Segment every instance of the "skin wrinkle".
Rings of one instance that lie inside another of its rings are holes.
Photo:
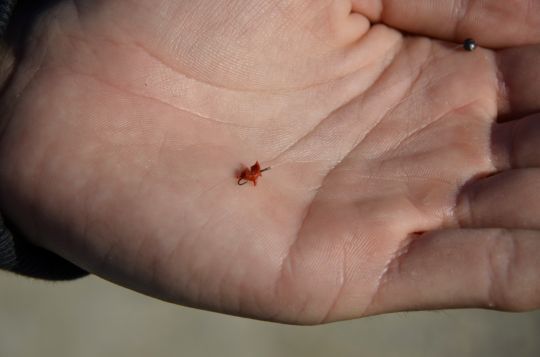
[[[396,152],[403,143],[407,143],[412,136],[420,134],[423,131],[436,124],[441,120],[445,118],[448,114],[454,111],[459,111],[459,110],[473,105],[475,103],[480,101],[476,100],[459,107],[460,108],[451,109],[444,113],[435,120],[428,123],[417,130],[413,132],[405,138],[399,141],[397,147],[392,150]],[[489,162],[491,167],[490,172],[498,171],[494,164],[490,158]],[[459,184],[457,188],[459,191]]]
[[[277,160],[287,152],[291,151],[292,149],[311,134],[312,134],[325,122],[344,107],[358,99],[358,97],[353,97],[348,101],[330,112],[327,116],[319,121],[313,128],[309,130],[294,143],[287,147],[279,154],[278,154],[274,160]],[[366,134],[355,142],[350,150],[345,152],[338,161],[338,162],[329,169],[329,172],[336,168],[341,161],[342,161],[363,142],[384,119],[388,114],[388,112],[381,115],[380,119],[370,128],[366,130]],[[411,89],[418,80],[422,73],[421,67],[427,63],[423,63],[416,75],[411,84],[400,99],[399,102],[390,108],[391,112],[398,106],[408,99],[407,93],[416,94],[416,92],[410,92]],[[386,72],[394,62],[395,58],[394,56],[394,60],[389,61],[384,69],[382,69],[378,77],[372,85],[374,85]],[[370,93],[370,97],[377,95],[395,86],[397,84],[395,83],[382,88],[374,93]],[[397,50],[393,52],[395,57],[401,51]],[[410,80],[410,77],[397,82],[399,84],[406,80]],[[366,95],[365,93],[361,96],[363,101]],[[370,65],[367,65],[360,68],[359,71]],[[419,88],[418,93],[426,88]]]
[[[390,148],[384,153],[386,154],[390,153],[395,154],[396,151],[400,150],[400,148],[403,144],[407,144],[413,138],[432,126],[437,124],[449,114],[462,108],[458,109],[449,109],[447,112],[443,113],[432,121],[430,121],[417,129],[411,131],[406,135],[395,143],[392,148]]]
[[[238,285],[239,283],[238,291],[250,291],[250,295],[247,297],[242,296],[242,300],[241,298],[236,299],[236,307],[232,310],[238,315],[243,315],[247,314],[249,310],[243,309],[243,306],[250,306],[250,304],[245,301],[254,302],[256,305],[256,309],[260,309],[258,311],[263,313],[267,310],[266,305],[267,305],[266,301],[259,303],[258,294],[247,289],[248,285],[245,284],[245,275],[239,279]],[[241,257],[244,252],[242,245],[237,245],[233,254],[233,258],[230,259],[230,262],[221,277],[218,290],[219,291],[218,296],[227,296],[224,293],[226,286],[224,277],[231,271],[237,261],[240,261],[237,258]],[[246,236],[256,236],[258,232],[255,227],[251,231],[246,234]],[[228,212],[228,215],[225,217],[229,217],[231,212]]]
[[[504,111],[510,111],[510,99],[509,94],[510,90],[502,69],[502,60],[497,53],[492,56],[492,60],[494,64],[491,68],[495,68],[495,80],[497,84],[496,88],[498,101],[497,101],[499,112]]]
[[[168,253],[164,259],[160,259],[160,262],[164,262],[162,264],[163,267],[171,266],[171,261],[172,263],[174,257],[178,256],[178,252],[184,247],[186,251],[191,250],[185,246],[190,244],[185,242],[190,242],[186,237],[190,234],[187,232],[179,237],[176,242],[174,248],[170,249]],[[202,229],[208,225],[210,218],[208,218],[206,222],[200,227],[198,235],[191,240],[191,242],[196,242],[198,238],[202,233]],[[186,285],[183,286],[182,291],[188,291],[193,292],[189,285],[189,281],[186,281]],[[194,301],[200,301],[200,295],[198,292],[195,296]],[[167,283],[163,283],[163,287],[167,287]],[[185,221],[185,214],[183,214],[184,218]],[[189,264],[185,265],[189,267]]]
[[[225,87],[212,83],[201,80],[197,78],[191,77],[176,69],[154,54],[141,43],[133,39],[132,45],[138,47],[149,56],[168,69],[185,77],[214,88],[220,89],[231,92],[250,93],[275,94],[279,93],[282,94],[286,94],[309,90],[335,82],[337,82],[354,74],[372,65],[371,63],[358,67],[353,71],[344,73],[326,81],[319,82],[315,82],[307,86],[302,87],[288,88],[283,89],[275,88],[271,90],[251,89],[241,89]],[[399,48],[398,48],[391,52],[393,56],[394,56],[400,53]],[[383,61],[388,63],[387,68],[391,63],[391,61]],[[382,88],[382,90],[392,87],[392,84],[386,88]]]
[[[442,114],[434,120],[429,122],[426,124],[415,130],[405,137],[399,140],[395,146],[395,147],[390,150],[394,152],[399,150],[401,145],[406,144],[410,141],[409,140],[415,136],[420,134],[427,129],[436,124],[447,117],[447,115],[451,114],[452,112],[456,112],[467,107],[472,106],[476,103],[480,102],[480,100],[474,100],[469,102],[458,108],[453,108]],[[493,170],[497,170],[491,159],[490,162]]]
[[[196,236],[195,236],[190,240],[186,238],[190,235],[188,231],[181,236],[177,240],[175,245],[174,243],[174,248],[170,250],[164,259],[160,260],[163,262],[162,266],[165,267],[172,266],[172,262],[175,257],[179,256],[178,252],[179,253],[185,246],[191,244],[188,242],[196,242],[201,235],[202,229],[208,225],[210,218],[208,218],[204,224],[200,228]],[[189,291],[192,296],[194,302],[201,302],[201,290],[197,289],[197,285],[191,287],[189,282],[198,280],[197,273],[197,269],[193,269],[188,274],[193,278],[185,281],[182,291]],[[168,284],[166,283],[162,286],[166,288]],[[190,263],[185,265],[189,267]],[[205,286],[204,282],[201,286]],[[189,255],[187,258],[189,259]]]
[[[187,232],[180,236],[179,236],[174,246],[168,253],[165,258],[161,260],[163,262],[162,266],[164,267],[171,266],[171,261],[172,263],[174,257],[178,256],[178,252],[183,248],[187,247],[186,252],[190,247],[196,240],[194,239],[186,241],[186,237],[190,234]],[[199,292],[195,293],[194,292],[192,287],[190,287],[190,282],[193,280],[180,280],[181,287],[181,291],[189,291],[194,297],[194,301],[200,301],[200,296]],[[188,272],[191,277],[195,280],[196,270]],[[167,286],[167,282],[160,282],[163,286]],[[186,265],[188,267],[190,267],[189,260]],[[187,260],[192,257],[186,256]]]
[[[507,299],[507,295],[505,291],[512,287],[511,280],[511,268],[514,264],[516,257],[516,244],[514,236],[508,233],[508,229],[499,229],[496,235],[492,239],[492,244],[490,244],[490,248],[486,253],[488,266],[486,270],[489,272],[487,303],[490,308],[509,306],[509,302],[513,299]],[[503,258],[499,257],[502,252]]]
[[[293,243],[289,249],[286,256],[286,260],[289,260],[291,251],[297,243],[300,238],[301,232],[307,218],[309,214],[311,207],[319,194],[321,193],[320,189],[318,189],[312,199],[307,211],[306,215],[302,221],[300,228],[297,235],[297,239]],[[304,305],[301,311],[297,314],[297,320],[299,315],[300,317],[305,308],[307,308],[308,301],[305,301]],[[278,283],[283,273],[283,268],[284,264],[282,262],[280,270],[280,278],[278,278]],[[324,181],[331,175],[327,174],[323,179],[323,181],[321,184],[321,188],[324,187]],[[342,162],[343,158],[330,170],[331,171],[336,168]],[[331,309],[337,301],[336,301],[328,308]],[[341,290],[343,283],[343,281],[340,285],[339,290]],[[326,316],[330,315],[327,311]],[[327,318],[323,317],[323,321]],[[345,158],[348,154],[344,156]]]
[[[471,188],[470,183],[467,184],[468,187],[457,189],[458,195],[456,200],[456,204],[453,210],[453,216],[457,217],[457,222],[458,228],[466,228],[469,226],[463,223],[468,220],[474,226],[474,214],[471,203],[475,195],[475,191],[471,192]],[[454,212],[458,209],[458,205],[460,212]],[[463,198],[460,199],[460,193]]]
[[[239,297],[237,300],[238,304],[239,315],[249,316],[255,318],[257,315],[264,316],[268,314],[268,309],[271,308],[271,304],[268,304],[266,297],[266,293],[264,299],[259,292],[254,290],[250,288],[248,281],[244,275],[242,279],[240,279],[238,291],[250,291],[250,294],[245,297],[243,296],[247,302],[242,303],[242,301]],[[253,310],[257,313],[250,312],[249,309],[244,309],[243,306],[254,306]],[[241,248],[236,251],[241,253]],[[233,261],[237,261],[237,259],[233,259]],[[241,254],[238,255],[241,257]]]
[[[159,255],[154,255],[150,262],[150,282],[158,281],[161,275],[158,275],[157,272],[159,269],[162,260]],[[137,257],[141,256],[141,252],[148,242],[148,241],[152,239],[152,234],[144,233],[141,239],[141,243],[138,248]],[[141,196],[143,193],[142,186],[144,181],[147,179],[148,175],[151,170],[150,166],[146,167],[139,181],[139,188],[137,191]],[[163,145],[160,145],[160,149],[158,155],[159,156]],[[158,236],[157,232],[153,232],[154,236]],[[136,257],[135,261],[140,261]],[[165,141],[163,139],[162,143]],[[165,286],[166,284],[162,285]]]
[[[186,238],[190,234],[188,230],[182,236],[178,237],[174,248],[170,249],[166,257],[162,259],[164,267],[171,266],[171,261],[172,263],[174,257],[177,256],[182,247],[184,247],[187,245],[186,242],[196,242],[199,238],[202,233],[202,231],[209,223],[211,217],[208,217],[206,221],[199,227],[198,234],[190,240]],[[182,291],[191,291],[188,287]],[[184,219],[185,221],[185,213],[183,213]],[[186,265],[189,266],[189,264]],[[185,249],[188,250],[190,249]]]
[[[351,103],[358,98],[353,97],[346,102],[332,110],[323,118],[317,122],[315,126],[308,130],[294,142],[280,152],[275,157],[272,161],[277,161],[288,152],[292,150],[295,146],[299,145],[305,139],[306,139],[315,132],[318,128],[335,114]],[[338,163],[346,157],[349,153],[355,149],[353,147],[350,151],[343,155],[341,159]],[[356,71],[351,73],[356,73],[360,71],[366,67],[368,67],[372,64],[367,65],[362,67]],[[328,171],[330,171],[338,165],[336,164]],[[360,143],[358,143],[353,146],[357,146]],[[342,78],[338,78],[339,81]]]
[[[153,169],[155,169],[157,164],[160,160],[165,143],[167,134],[165,134],[158,147],[158,148],[155,160],[148,160],[151,164],[143,166],[143,172],[138,174],[139,180],[136,193],[137,192],[139,196],[143,195],[143,185],[147,182],[145,182],[148,178]]]
[[[202,238],[204,230],[210,226],[210,224],[219,226],[219,223],[228,219],[231,215],[231,211],[229,210],[222,213],[221,218],[214,218],[214,215],[210,215],[206,220],[203,225],[196,229],[197,233],[196,237],[193,238],[193,241],[198,241]],[[223,304],[224,299],[225,295],[223,292],[225,285],[225,278],[227,274],[232,268],[232,264],[236,261],[232,259],[227,263],[227,268],[223,270],[221,275],[220,282],[217,287],[218,305],[219,310],[225,311],[230,309],[229,308],[225,309],[226,304]],[[240,312],[240,301],[238,298],[236,302],[236,307],[231,311],[235,312]],[[235,252],[237,253],[241,251],[240,246],[237,246]],[[210,280],[210,277],[206,278]],[[164,265],[168,266],[169,264]]]
[[[186,78],[216,89],[223,90],[229,92],[259,94],[273,95],[280,94],[293,94],[297,92],[312,90],[338,81],[347,78],[363,69],[363,67],[334,77],[334,78],[328,80],[312,83],[308,85],[299,87],[278,88],[268,89],[242,88],[232,87],[227,87],[198,78],[194,76],[190,76],[162,60],[139,42],[135,41],[132,43],[137,47],[138,47],[149,56],[165,67],[178,74]]]
[[[274,296],[276,300],[279,298],[279,289],[283,284],[285,276],[285,265],[291,268],[290,270],[292,275],[292,265],[291,261],[292,257],[292,252],[298,244],[298,242],[301,238],[301,233],[308,217],[311,211],[313,203],[316,199],[319,194],[323,184],[322,182],[319,186],[311,191],[312,196],[307,207],[300,223],[299,228],[287,250],[285,255],[280,264],[278,276],[274,283],[275,288],[274,291]],[[327,174],[323,180],[323,182],[328,176]],[[273,318],[276,316],[272,316],[272,320]],[[279,314],[279,311],[276,313]]]
[[[329,318],[336,308],[343,293],[344,292],[345,284],[347,280],[347,249],[350,245],[351,241],[351,238],[347,238],[342,245],[342,263],[339,272],[339,287],[326,313],[322,319],[317,324],[321,324],[329,322]]]
[[[295,317],[294,321],[296,322],[301,321],[301,319],[300,317],[304,315],[304,313],[306,310],[310,301],[309,295],[308,297],[303,300],[299,310],[298,311]]]
[[[513,121],[504,124],[496,123],[493,126],[491,134],[493,138],[491,146],[491,154],[496,172],[500,172],[506,169],[516,169],[521,167],[517,165],[517,156],[515,147],[514,138],[518,131],[515,124],[519,122]],[[509,132],[508,136],[501,137],[498,135],[503,135]]]
[[[229,261],[225,269],[221,273],[219,283],[216,288],[216,293],[218,304],[218,311],[229,311],[233,314],[238,314],[241,310],[241,303],[239,298],[235,299],[235,303],[231,302],[227,303],[226,294],[224,293],[225,281],[225,276],[232,268],[233,262]],[[217,276],[207,276],[207,281],[215,278]],[[205,224],[207,227],[209,220]],[[201,227],[200,231],[201,233],[203,229]],[[202,234],[198,234],[199,238]]]
[[[470,0],[454,0],[453,5],[453,9],[451,12],[453,16],[453,18],[457,19],[457,21],[463,21],[468,11],[467,2],[468,4]],[[454,38],[458,38],[457,35],[457,30],[454,30]],[[462,27],[456,24],[455,29]]]
[[[85,199],[84,210],[86,218],[86,223],[84,226],[84,233],[83,237],[88,237],[88,232],[87,230],[90,225],[89,218],[90,212],[93,207],[91,207],[90,195],[91,189],[88,182],[87,182],[84,188],[85,193],[86,191]],[[109,244],[109,247],[103,256],[99,259],[100,263],[96,266],[96,272],[105,271],[107,262],[111,256],[113,250],[119,242],[120,239],[116,238],[118,239],[113,239],[111,244]],[[97,190],[97,185],[94,183],[93,187],[94,191]],[[109,237],[105,238],[110,241]]]
[[[76,48],[78,43],[85,44],[87,48],[91,49],[91,42],[77,35],[72,32],[65,31],[61,26],[58,27],[62,34],[61,35],[65,38],[72,44],[73,48]],[[98,37],[99,41],[109,44],[116,48],[127,47],[124,43],[117,41],[110,37]],[[66,63],[65,66],[67,67],[69,63]]]
[[[101,83],[113,88],[141,98],[153,100],[168,107],[176,109],[209,121],[246,129],[258,129],[258,127],[251,126],[222,121],[214,118],[204,116],[185,108],[178,107],[154,97],[145,95],[117,87],[105,80],[89,74],[73,70],[72,72],[83,76],[87,76]],[[330,112],[327,116],[311,129],[303,136],[283,150],[272,160],[276,160],[296,145],[300,141],[304,138],[309,136],[309,134],[317,128],[324,120],[329,118],[329,117],[348,103],[345,103]],[[176,72],[176,70],[169,66],[138,43],[134,42],[136,46],[146,53],[152,58],[158,61],[159,63]],[[335,81],[339,81],[347,76],[348,76],[361,71],[372,64],[370,63],[353,72],[337,78]],[[330,81],[320,83],[321,86],[330,83]],[[388,88],[382,88],[381,92],[391,87],[389,85]],[[212,86],[212,84],[201,82],[201,83]],[[353,101],[354,97],[347,101],[349,102]],[[301,89],[306,91],[309,87]],[[117,45],[119,43],[113,42],[112,43]],[[314,85],[319,87],[319,84]],[[198,81],[198,80],[194,78],[192,79]],[[391,62],[387,65],[389,66]],[[226,90],[226,88],[221,88]]]
[[[508,287],[511,289],[501,289],[501,291],[513,291],[512,288],[514,287],[513,280],[516,280],[512,277],[514,276],[512,267],[518,265],[515,263],[518,259],[518,248],[519,242],[511,235],[506,231],[506,233],[508,244],[505,245],[506,250],[505,251],[507,258],[505,261],[504,272],[504,287]],[[508,299],[508,294],[503,294],[505,297],[504,305],[508,306],[508,303],[514,299]]]
[[[317,189],[314,193],[312,198],[306,209],[298,229],[297,233],[293,235],[293,239],[291,243],[287,249],[284,257],[279,265],[278,275],[274,283],[274,300],[278,301],[277,305],[279,306],[281,302],[279,298],[280,287],[284,285],[285,281],[285,264],[289,269],[292,281],[292,252],[297,244],[301,236],[300,234],[307,218],[311,210],[312,205],[315,198],[318,194],[319,190]],[[279,310],[276,310],[276,316],[271,316],[272,320],[279,314]]]
[[[426,211],[425,213],[425,208],[422,208],[422,202],[415,202],[415,201],[411,196],[411,184],[413,183],[407,183],[407,180],[405,183],[406,188],[408,192],[406,199],[410,205],[412,207],[415,209],[417,214],[424,217],[427,216]],[[437,222],[437,225],[440,225],[442,220],[443,220],[443,217],[436,217],[439,218],[439,222]],[[436,212],[431,215],[431,217],[435,216]]]
[[[114,149],[118,149],[134,147],[145,147],[150,146],[156,148],[156,143],[138,144],[129,144],[109,143]],[[163,148],[162,152],[168,150],[173,152],[178,153],[202,146],[201,144],[197,144],[189,144],[177,149],[173,148]],[[213,145],[221,150],[226,148],[221,145]],[[145,170],[149,169],[147,165],[142,164],[138,167],[144,167]],[[146,161],[151,162],[151,159]],[[160,144],[157,144],[158,148]]]
[[[513,267],[517,266],[517,262],[519,261],[519,252],[522,250],[518,249],[520,244],[520,243],[515,237],[510,235],[507,230],[507,233],[510,237],[511,247],[506,267],[507,285],[508,286],[514,287],[512,283],[515,279],[516,274],[514,271]],[[508,299],[509,302],[513,299]]]
[[[134,40],[133,44],[141,49],[141,50],[166,68],[186,78],[215,89],[223,90],[227,92],[247,93],[256,94],[274,95],[296,94],[294,93],[318,89],[320,87],[326,86],[332,83],[335,83],[350,77],[372,65],[374,63],[369,63],[358,67],[357,69],[338,75],[331,79],[310,84],[306,86],[285,88],[276,88],[267,90],[261,89],[246,89],[230,87],[225,87],[190,76],[178,70],[164,61],[154,54],[140,43]]]
[[[537,114],[538,110],[529,108],[523,109],[517,109],[522,106],[519,102],[519,97],[516,97],[515,93],[511,96],[511,86],[508,81],[515,87],[517,83],[513,83],[513,79],[511,76],[507,81],[507,79],[503,72],[508,72],[509,69],[515,66],[522,66],[522,61],[518,60],[516,64],[508,61],[513,60],[515,55],[513,50],[502,50],[494,55],[494,61],[497,68],[495,75],[495,79],[497,82],[498,95],[499,100],[498,102],[499,112],[502,112],[498,119],[498,123],[504,123],[523,118],[524,116]],[[531,48],[533,46],[528,45],[524,47],[528,47]]]
[[[412,235],[408,235],[405,239],[398,241],[398,245],[383,269],[377,281],[377,284],[373,294],[371,296],[370,300],[360,315],[365,316],[371,308],[375,302],[377,298],[381,293],[381,290],[387,278],[388,274],[401,274],[401,260],[405,259],[407,255],[410,251],[412,244],[418,239],[422,236],[417,234],[417,238],[413,238],[414,234]],[[391,268],[394,263],[395,268],[391,269]]]
[[[354,143],[353,148],[354,149],[364,141],[369,138],[372,134],[380,125],[384,121],[386,117],[394,112],[399,105],[404,103],[407,100],[413,95],[417,92],[411,91],[414,85],[419,79],[422,74],[422,68],[425,64],[425,61],[419,68],[419,69],[410,85],[409,85],[396,104],[389,106],[386,111],[382,114],[380,116],[370,128],[366,130],[366,133]],[[380,93],[390,88],[396,84],[383,88],[375,93],[368,95],[371,97]],[[381,73],[378,78],[384,77],[384,75],[394,61],[391,61],[388,65]],[[362,99],[366,98],[365,97],[366,93],[362,94]],[[420,92],[426,88],[421,88],[417,91]],[[410,80],[410,77],[402,80]],[[399,84],[403,81],[399,81],[398,84]],[[349,152],[347,155],[351,153]]]
[[[224,310],[223,306],[228,306],[227,310],[231,311],[238,316],[241,312],[241,306],[242,304],[239,298],[235,299],[235,303],[229,302],[229,304],[226,303],[227,299],[226,298],[227,294],[225,293],[229,284],[226,278],[230,279],[229,275],[232,270],[236,260],[237,256],[241,253],[240,246],[237,245],[231,259],[227,263],[226,267],[220,270],[221,275],[218,280],[219,282],[217,287],[217,291],[218,301],[221,302],[220,310]],[[210,221],[208,220],[205,225]]]
[[[139,178],[136,192],[137,192],[139,196],[143,196],[143,187],[150,174],[155,167],[157,162],[159,162],[163,151],[167,136],[167,132],[165,132],[162,137],[157,150],[156,157],[153,161],[149,160],[147,161],[154,164],[152,165],[143,165],[143,170],[136,176]],[[123,144],[119,147],[125,147]],[[115,146],[115,148],[119,146]]]
[[[297,139],[288,146],[282,149],[281,152],[276,155],[271,161],[279,161],[282,157],[287,155],[287,153],[291,151],[297,146],[301,144],[304,139],[307,139],[317,131],[317,129],[325,123],[337,112],[342,109],[339,107],[334,109],[323,118],[317,122],[314,126],[308,129]],[[351,101],[355,99],[353,98]]]
[[[472,4],[475,1],[467,0],[455,0],[454,4],[456,5],[454,8],[453,14],[455,15],[455,20],[454,24],[453,37],[456,38],[467,37],[467,35],[460,35],[460,31],[462,30],[463,26],[463,21],[469,18],[468,14],[470,13]]]
[[[487,266],[486,270],[487,274],[487,303],[488,307],[492,308],[496,308],[496,303],[499,299],[497,298],[497,294],[500,290],[500,286],[498,286],[498,278],[496,277],[496,273],[497,265],[494,261],[494,250],[496,250],[497,240],[496,238],[492,240],[486,253],[486,260]],[[500,236],[500,232],[498,236]]]
[[[221,23],[214,24],[210,22],[203,26],[199,28],[199,33],[201,36],[196,37],[194,41],[190,44],[188,48],[181,53],[178,53],[179,57],[183,57],[191,53],[195,52],[194,50],[198,48],[204,48],[203,42],[204,42],[206,38],[210,38],[209,33],[219,28]],[[214,86],[218,86],[215,84],[211,84],[204,80],[198,78],[195,80]],[[176,69],[173,71],[183,73],[183,70]],[[197,69],[198,67],[194,62],[193,66]],[[227,17],[224,21],[227,25]],[[229,23],[232,23],[232,20],[229,20]],[[227,48],[227,46],[225,45],[222,47]],[[215,66],[221,67],[214,63]],[[151,53],[147,49],[147,53]],[[211,52],[210,55],[214,53],[215,52]],[[137,45],[142,46],[140,43]],[[173,67],[170,64],[169,67]],[[225,89],[222,86],[221,89]],[[156,59],[159,60],[164,61],[160,59]]]
[[[239,303],[239,312],[248,316],[253,317],[258,316],[250,311],[249,313],[249,308],[245,309],[242,307],[254,305],[256,311],[261,315],[268,314],[269,306],[268,301],[266,298],[266,290],[264,299],[259,292],[249,288],[249,284],[245,278],[241,279],[239,285],[239,291],[250,291],[250,293],[246,299],[249,302],[242,304],[242,300],[238,299]],[[255,236],[258,232],[254,229],[248,236]],[[243,254],[239,246],[238,252],[239,258]],[[280,309],[279,305],[276,305],[276,309]],[[274,315],[275,311],[269,314]]]
[[[212,122],[219,123],[241,128],[252,129],[258,129],[258,127],[244,125],[223,121],[197,113],[189,109],[176,106],[152,96],[148,96],[125,89],[114,85],[110,82],[97,76],[79,71],[75,71],[72,67],[70,71],[75,74],[88,77],[97,81],[109,87],[128,94],[138,97],[155,101],[166,106],[198,117]],[[191,79],[203,84],[219,89],[228,90],[225,88],[217,87],[207,83],[199,81],[195,78],[191,78],[184,74],[179,72],[154,55],[138,42],[134,41],[133,45],[138,48],[150,57],[166,68],[185,78]],[[63,32],[63,35],[73,41],[75,40],[83,43],[87,43],[89,42],[71,33]],[[108,38],[101,38],[100,40],[114,45],[118,47],[126,45]]]
[[[450,181],[440,178],[426,176],[410,175],[405,175],[399,176],[395,175],[391,177],[387,176],[366,175],[360,174],[362,175],[355,175],[355,178],[366,180],[391,181],[402,183],[406,183],[404,179],[410,179],[424,181],[428,180],[430,181],[442,183],[452,187],[456,184]],[[340,172],[355,172],[355,170],[351,169],[340,169]],[[385,161],[381,162],[384,163]]]
[[[249,126],[234,123],[230,122],[221,121],[215,118],[202,116],[200,113],[193,112],[186,108],[178,107],[154,97],[148,96],[117,87],[106,81],[95,76],[88,74],[71,70],[73,73],[80,76],[84,76],[90,78],[111,88],[121,92],[126,93],[135,97],[146,99],[157,102],[162,105],[175,110],[189,114],[203,120],[222,125],[246,129],[259,129],[259,127]]]

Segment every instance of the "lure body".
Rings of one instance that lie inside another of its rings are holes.
[[[249,168],[245,168],[237,177],[238,181],[237,180],[238,185],[243,185],[250,181],[252,182],[254,186],[256,186],[258,178],[263,176],[262,175],[261,173],[270,169],[270,167],[261,170],[260,165],[258,161],[256,161],[256,163]]]

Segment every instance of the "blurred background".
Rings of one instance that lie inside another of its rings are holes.
[[[296,356],[476,356],[540,356],[540,312],[518,314],[473,310],[399,313],[311,327],[289,326],[234,317],[173,305],[124,289],[94,276],[67,283],[54,283],[29,279],[0,271],[0,357],[38,357],[155,356],[233,356],[237,357]]]

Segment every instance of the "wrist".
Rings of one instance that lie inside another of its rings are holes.
[[[69,280],[88,275],[87,272],[59,256],[45,249],[32,244],[18,228],[13,224],[0,211],[0,270],[6,270],[11,272],[36,278],[51,280]],[[0,143],[3,136],[14,102],[14,96],[8,94],[8,88],[16,70],[17,56],[21,54],[24,42],[23,38],[25,31],[32,22],[28,16],[31,10],[39,4],[45,3],[47,1],[23,0],[0,0]],[[15,2],[18,6],[15,10]]]

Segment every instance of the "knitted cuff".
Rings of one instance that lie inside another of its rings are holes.
[[[31,277],[48,280],[70,280],[79,278],[88,275],[88,273],[61,257],[49,251],[34,245],[23,238],[20,232],[0,215],[0,269],[7,270],[19,274]]]
[[[16,0],[0,0],[0,39],[4,36],[16,2]]]

